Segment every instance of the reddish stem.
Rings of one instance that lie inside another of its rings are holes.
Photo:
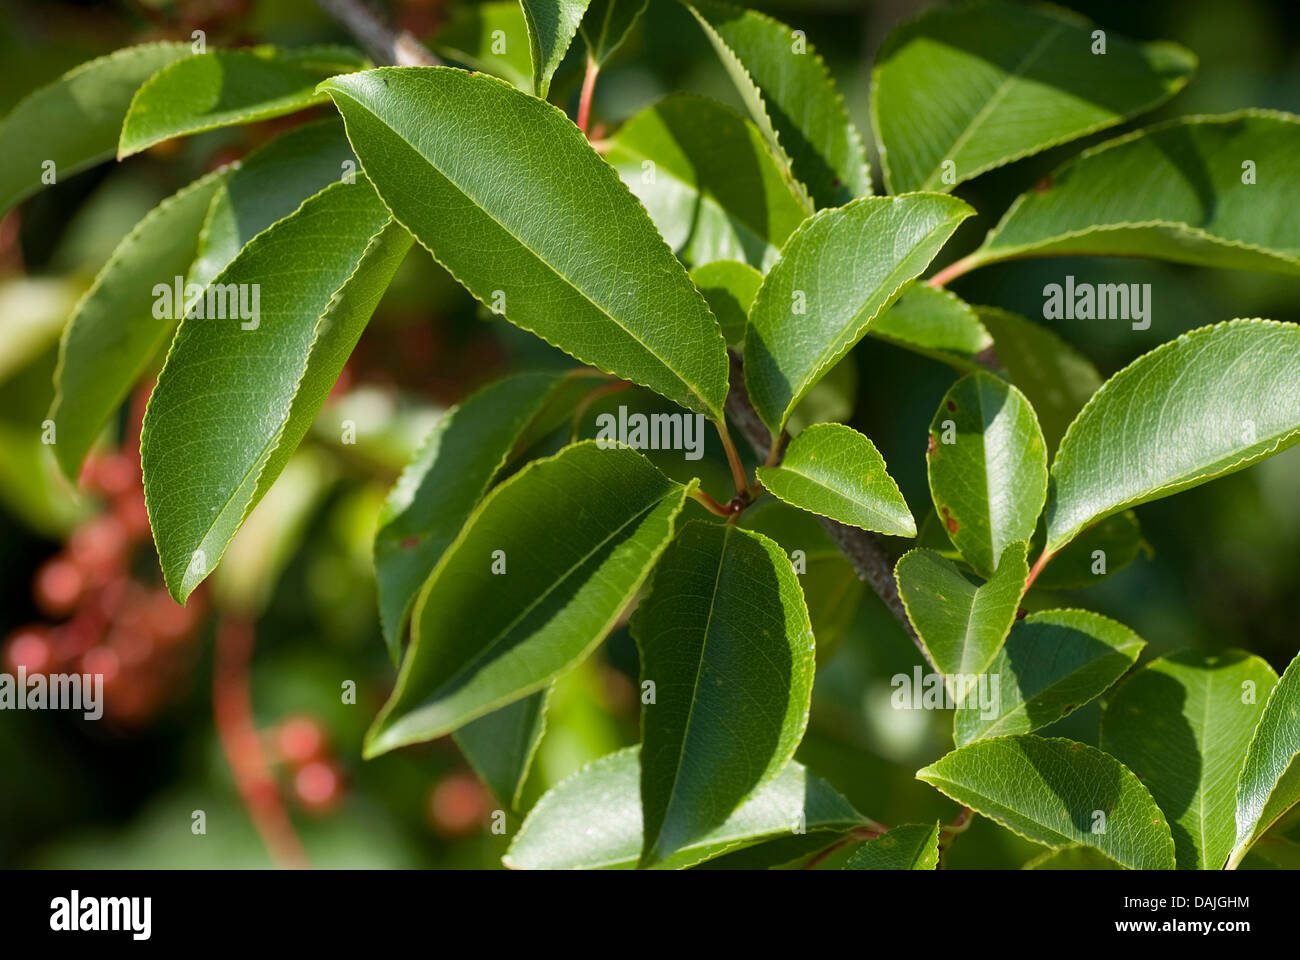
[[[1054,554],[1044,550],[1030,570],[1028,576],[1024,590],[1026,593],[1041,571]]]
[[[595,60],[589,57],[581,91],[576,124],[585,136],[589,134],[589,124],[590,110],[599,67]]]
[[[273,862],[280,868],[302,869],[311,866],[282,801],[253,722],[250,686],[250,664],[255,635],[252,623],[241,617],[229,616],[218,621],[216,632],[213,698],[214,720],[222,746],[244,804]]]
[[[980,261],[976,259],[975,255],[971,254],[956,261],[941,270],[927,281],[928,285],[934,288],[941,288],[952,281],[979,265]]]

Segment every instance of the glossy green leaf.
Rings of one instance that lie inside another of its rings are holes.
[[[158,284],[170,293],[178,277],[185,277],[195,259],[201,229],[211,200],[229,175],[232,167],[223,167],[193,182],[159,204],[126,235],[75,308],[63,331],[55,377],[56,393],[50,415],[56,426],[54,453],[64,474],[75,481],[86,455],[111,415],[116,411],[176,325],[172,315],[158,316]]]
[[[696,16],[754,120],[780,156],[787,157],[794,176],[805,185],[819,207],[841,206],[856,197],[871,195],[872,189],[865,149],[822,58],[808,43],[805,35],[761,13],[707,0],[684,4]]]
[[[720,260],[741,260],[765,271],[776,259],[784,242],[812,211],[810,203],[774,157],[762,135],[752,123],[713,100],[676,93],[635,115],[612,137],[605,158],[616,169],[630,190],[640,198],[663,237],[684,262],[697,266]]]
[[[975,372],[960,379],[946,394],[931,422],[927,460],[929,483],[933,501],[954,546],[981,576],[990,576],[1004,550],[1012,543],[1031,539],[1047,494],[1047,460],[1045,443],[1033,409],[1019,390],[988,373]]]
[[[1052,723],[1105,692],[1132,667],[1145,644],[1132,630],[1108,618],[1084,610],[1053,610],[1034,613],[1014,625],[1004,645],[986,671],[997,683],[996,694],[987,705],[968,701],[957,709],[954,718],[954,739],[959,747],[978,739],[1033,732]]]
[[[627,37],[646,8],[649,0],[592,0],[580,27],[587,45],[589,57],[602,66],[617,50]]]
[[[808,427],[790,442],[779,466],[757,468],[758,479],[774,496],[801,509],[864,529],[896,536],[915,537],[917,528],[907,505],[874,444],[866,437],[846,425],[835,423],[823,423]]]
[[[544,99],[548,96],[550,81],[572,43],[588,5],[588,0],[520,0],[526,24],[531,52],[533,91],[537,96]]]
[[[643,848],[639,748],[635,746],[603,757],[557,785],[539,800],[512,841],[503,863],[514,869],[634,868]],[[809,833],[846,831],[862,825],[865,821],[834,789],[793,760],[762,790],[746,802],[718,828],[655,867],[660,869],[685,867],[774,838],[791,836],[801,829]]]
[[[871,107],[886,183],[891,191],[946,190],[985,171],[1116,124],[1165,101],[1184,86],[1197,65],[1194,55],[1170,43],[1136,44],[1106,30],[1101,50],[1093,23],[1060,8],[998,2],[979,2],[934,8],[896,30],[881,48],[874,67]]]
[[[547,703],[551,689],[549,686],[473,721],[455,731],[452,736],[462,753],[499,802],[514,810],[519,810],[522,790],[546,725],[545,716]]]
[[[405,626],[419,589],[512,453],[542,419],[570,412],[583,394],[602,381],[593,374],[528,373],[501,380],[478,391],[440,419],[391,491],[378,518],[373,552],[384,638],[394,659],[400,653]]]
[[[924,270],[961,221],[973,212],[961,200],[936,194],[886,198],[862,198],[838,209],[822,211],[806,221],[790,238],[768,274],[753,303],[745,344],[745,377],[751,401],[769,429],[779,434],[796,404],[821,377],[862,338],[871,323],[898,298],[904,287]]]
[[[1277,868],[1290,870],[1300,870],[1300,844],[1279,836],[1267,836],[1262,838],[1251,848],[1252,852]]]
[[[1253,844],[1300,800],[1300,654],[1288,666],[1269,697],[1249,745],[1235,791],[1236,833],[1228,863],[1229,868],[1235,868]]]
[[[1059,849],[1046,851],[1023,865],[1022,869],[1029,870],[1119,870],[1123,869],[1120,865],[1091,847],[1083,846],[1067,846]]]
[[[1222,869],[1235,840],[1233,816],[1236,780],[1267,696],[1278,680],[1265,660],[1234,649],[1217,654],[1185,652],[1156,659],[1128,678],[1109,699],[1102,719],[1100,746],[1139,776],[1170,821],[1179,869]]]
[[[690,276],[718,320],[727,344],[738,346],[743,344],[748,314],[763,278],[759,271],[745,263],[726,260],[716,260],[691,271]]]
[[[1102,384],[1102,378],[1090,361],[1048,328],[1015,314],[994,307],[975,307],[978,320],[993,338],[993,358],[1003,374],[1024,394],[1034,408],[1050,454],[1054,453],[1071,422]]]
[[[688,408],[719,420],[728,385],[728,359],[716,319],[637,201],[563,113],[543,101],[522,94],[496,79],[449,68],[384,68],[335,78],[324,85],[343,113],[354,149],[393,213],[475,297],[502,310],[507,318],[587,363],[643,385]],[[471,141],[458,134],[468,123],[477,131]],[[528,203],[519,202],[521,185],[527,185]],[[557,229],[557,224],[579,224],[582,230]]]
[[[1052,465],[1052,489],[1047,508],[1047,551],[1056,552],[1088,525],[1127,508],[1184,490],[1240,469],[1300,442],[1300,325],[1260,320],[1236,320],[1189,332],[1144,355],[1107,381],[1076,419],[1063,440]]]
[[[774,499],[766,499],[742,513],[739,524],[742,528],[754,530],[778,542],[791,559],[801,584],[815,639],[818,663],[823,663],[852,624],[866,587],[849,561],[830,538],[814,515]]]
[[[1029,255],[1067,255],[1144,256],[1198,265],[1294,274],[1300,273],[1300,225],[1276,199],[1300,190],[1300,167],[1293,160],[1300,151],[1300,118],[1285,114],[1252,110],[1219,116],[1184,118],[1113,140],[1089,150],[1053,174],[1048,185],[1020,196],[972,257],[975,264]]]
[[[895,827],[879,837],[865,842],[856,849],[843,869],[860,870],[933,870],[937,868],[939,856],[939,822],[929,825],[908,824]]]
[[[393,694],[367,734],[364,753],[370,758],[399,746],[436,738],[541,688],[587,656],[611,630],[671,538],[688,489],[665,477],[640,454],[627,448],[599,449],[593,440],[569,446],[554,457],[532,463],[493,490],[471,515],[456,540],[446,549],[419,596],[412,616],[412,638]]]
[[[895,575],[908,618],[925,647],[934,666],[944,675],[950,690],[959,703],[965,691],[974,689],[972,677],[987,672],[1013,625],[1028,574],[1023,541],[1006,547],[993,578],[977,587],[954,564],[930,549],[915,549],[898,560]]]
[[[792,758],[808,721],[815,658],[812,630],[799,583],[789,559],[775,541],[733,525],[698,521],[686,525],[665,553],[629,626],[640,650],[642,687],[653,682],[656,698],[642,707],[641,794],[645,820],[642,865],[659,863],[694,844],[725,823],[739,805],[774,778]]]
[[[1077,844],[1094,848],[1121,865],[1133,869],[1171,869],[1175,866],[1174,846],[1167,820],[1139,779],[1119,761],[1092,746],[1063,739],[1044,739],[1030,734],[980,740],[958,749],[918,772],[917,777],[954,799],[1026,838],[1055,849]]]
[[[310,426],[410,244],[365,178],[353,184],[337,183],[308,200],[295,213],[253,239],[209,288],[200,302],[204,315],[189,312],[177,333],[146,413],[141,449],[146,501],[165,581],[172,595],[182,601],[218,562],[248,512],[266,492]]]
[[[504,79],[523,92],[531,93],[533,89],[531,52],[527,27],[521,3],[517,0],[493,0],[485,3],[470,5],[457,4],[450,18],[431,41],[432,49],[442,57]]]
[[[217,128],[263,120],[304,109],[328,99],[315,88],[324,78],[364,67],[365,59],[344,47],[319,47],[285,51],[270,47],[257,47],[244,50],[220,50],[189,57],[163,68],[138,89],[123,122],[117,152],[119,160],[166,140]]]
[[[254,236],[295,211],[308,198],[358,169],[340,120],[333,118],[297,127],[251,153],[219,187],[211,203],[200,235],[198,256],[188,279],[206,287],[237,255]]]
[[[964,373],[983,368],[993,343],[993,338],[978,318],[975,309],[948,291],[923,284],[918,284],[911,287],[870,326],[869,335],[947,364]]]
[[[1034,581],[1034,588],[1045,590],[1077,589],[1093,586],[1129,566],[1141,551],[1152,556],[1152,547],[1145,541],[1133,510],[1111,516],[1085,529],[1043,567]]]
[[[51,161],[56,182],[114,155],[123,121],[134,94],[141,84],[167,65],[192,54],[189,43],[156,43],[129,47],[77,66],[53,83],[31,93],[10,112],[0,127],[0,155],[6,159],[0,170],[0,215],[45,184],[49,170],[44,164]]]

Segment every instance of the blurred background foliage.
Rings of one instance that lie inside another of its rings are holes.
[[[40,193],[0,222],[0,632],[6,664],[78,660],[108,673],[110,709],[99,723],[56,712],[0,714],[0,866],[244,867],[271,863],[242,803],[213,722],[214,634],[221,620],[253,624],[252,722],[310,861],[317,866],[496,867],[519,818],[511,812],[504,837],[487,829],[495,802],[481,787],[449,738],[361,763],[359,741],[394,678],[379,635],[369,548],[379,503],[416,444],[444,410],[477,387],[511,370],[573,363],[480,307],[417,247],[410,254],[308,440],[188,611],[166,599],[140,509],[136,432],[147,383],[107,432],[77,491],[61,481],[40,438],[60,327],[121,236],[158,201],[202,172],[247,152],[302,116],[167,142],[123,165],[103,164]],[[1300,447],[1258,466],[1137,511],[1150,551],[1121,574],[1052,605],[1089,607],[1130,625],[1149,643],[1146,659],[1179,648],[1247,647],[1282,669],[1296,651],[1300,605]],[[890,709],[890,676],[911,671],[919,656],[893,620],[836,557],[796,530],[788,535],[810,545],[805,590],[816,596],[820,665],[809,732],[798,756],[870,816],[888,824],[954,816],[955,806],[912,775],[950,747],[948,715]],[[0,2],[0,113],[77,63],[133,43],[206,31],[210,46],[348,40],[310,0],[137,0],[112,3],[14,2]],[[1122,321],[1046,321],[1109,376],[1140,353],[1184,331],[1241,315],[1300,321],[1293,279],[1128,260],[1042,259],[985,268],[954,284],[963,298],[1041,318],[1043,286],[1072,274],[1080,281],[1152,284],[1153,324],[1139,333]],[[1300,20],[1292,0],[1072,0],[1067,4],[1107,28],[1138,39],[1175,39],[1200,56],[1200,70],[1188,89],[1139,125],[1168,116],[1300,104]],[[929,510],[923,453],[927,424],[954,375],[945,367],[868,338],[848,359],[820,401],[875,440],[918,518]],[[524,802],[599,755],[637,740],[636,653],[624,627],[593,658],[560,682]],[[641,26],[600,77],[592,117],[607,130],[672,90],[693,90],[738,106],[738,99],[694,21],[670,0],[653,0]],[[865,135],[871,57],[892,26],[929,5],[923,0],[789,0],[753,4],[802,29],[830,64],[856,123]],[[981,211],[952,244],[953,257],[974,246],[1014,196],[1087,144],[1115,131],[991,172],[957,191]],[[454,60],[482,27],[484,11],[455,0],[392,0],[390,16]],[[981,819],[948,853],[948,866],[1018,867],[1041,849]],[[653,455],[674,476],[703,472],[705,487],[721,496],[727,476],[715,438],[703,463]],[[574,113],[582,69],[578,42],[555,78],[550,99]],[[1097,742],[1097,703],[1043,732]],[[621,402],[653,408],[654,398],[635,390],[591,406],[575,429],[593,436],[595,416]],[[746,521],[776,530],[798,522],[769,508]],[[340,443],[344,420],[356,423],[356,444]],[[196,810],[206,814],[206,835],[190,830]],[[341,702],[346,682],[356,683],[356,704]]]

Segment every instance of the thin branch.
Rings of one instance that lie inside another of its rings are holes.
[[[273,862],[280,868],[301,869],[310,865],[291,820],[282,802],[254,724],[250,687],[250,664],[255,635],[252,623],[241,616],[229,616],[218,621],[214,654],[213,685],[213,713],[218,735],[242,800]]]
[[[318,0],[320,6],[350,32],[359,42],[374,62],[383,65],[412,66],[440,66],[442,61],[434,55],[408,31],[391,29],[361,0]]]
[[[589,128],[590,112],[596,81],[599,71],[599,64],[593,59],[589,57],[582,86],[576,122],[583,134],[589,136]]]
[[[860,579],[865,580],[897,620],[925,658],[933,666],[928,653],[908,620],[893,573],[893,565],[887,549],[875,534],[819,516],[820,522],[836,545],[851,563]],[[744,383],[742,362],[736,354],[729,352],[731,363],[730,391],[726,403],[727,419],[739,428],[759,457],[768,456],[771,446],[771,435],[750,403]]]

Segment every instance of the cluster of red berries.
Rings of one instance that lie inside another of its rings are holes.
[[[308,715],[295,715],[277,724],[270,732],[268,748],[272,761],[285,766],[291,778],[293,799],[297,806],[311,814],[322,815],[332,812],[338,805],[343,795],[345,783],[343,771],[333,757],[328,737],[322,723]]]
[[[63,549],[38,569],[32,586],[36,606],[48,620],[18,628],[3,645],[5,669],[25,668],[27,674],[79,673],[103,676],[104,718],[122,727],[140,726],[168,701],[187,676],[193,659],[192,639],[201,620],[203,604],[201,591],[191,596],[188,607],[177,604],[159,582],[145,583],[132,575],[138,551],[152,550],[138,462],[121,451],[91,456],[82,472],[81,487],[104,501],[108,507],[73,530]]]

